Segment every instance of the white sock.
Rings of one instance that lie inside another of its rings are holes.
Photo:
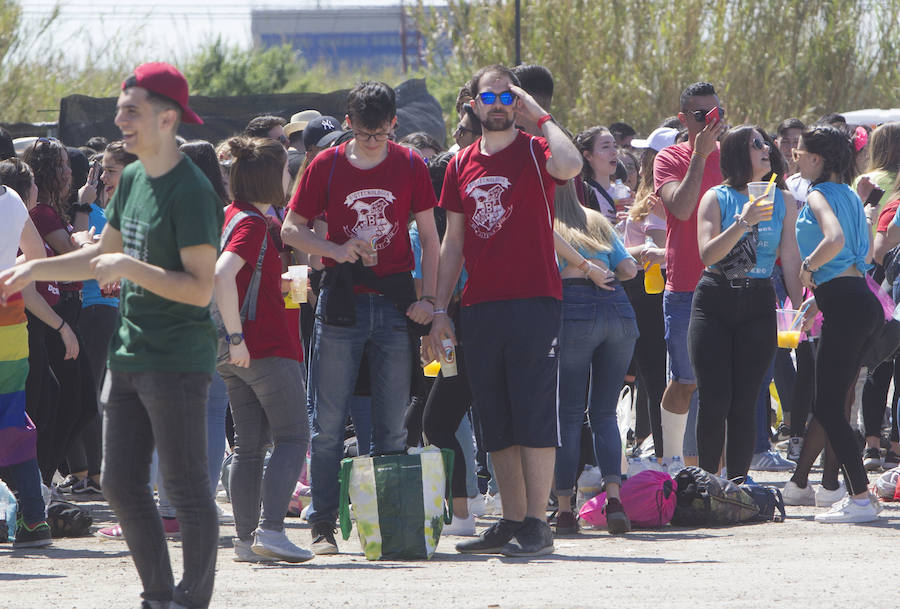
[[[669,463],[673,457],[683,457],[683,446],[688,416],[688,413],[680,414],[673,413],[661,407],[661,422],[663,441],[663,455],[662,459],[664,463]]]

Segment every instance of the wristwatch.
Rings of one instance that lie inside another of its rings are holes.
[[[801,266],[801,270],[812,273],[816,272],[820,269],[816,268],[813,268],[810,263],[810,258],[808,257],[803,260]]]
[[[241,344],[244,340],[243,333],[235,333],[226,335],[226,341],[231,345],[237,345]]]

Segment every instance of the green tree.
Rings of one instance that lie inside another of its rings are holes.
[[[548,66],[555,76],[554,114],[573,130],[624,119],[646,134],[665,117],[677,112],[679,93],[690,83],[706,79],[717,86],[732,124],[751,121],[772,129],[782,117],[796,116],[809,122],[827,111],[894,106],[900,94],[900,33],[895,16],[900,13],[900,0],[743,0],[732,2],[717,0],[617,0],[601,3],[591,0],[522,0],[522,61]],[[478,67],[496,62],[511,64],[514,57],[514,0],[448,0],[448,11],[427,13],[420,0],[416,18],[428,41],[429,72],[461,86]],[[453,114],[452,100],[441,99],[447,112]]]
[[[203,47],[203,48],[186,63],[184,73],[192,87],[192,93],[210,96],[264,94],[280,92],[291,79],[296,77],[300,66],[290,45],[283,45],[263,50],[255,49],[242,49],[236,46],[225,45],[220,37]]]

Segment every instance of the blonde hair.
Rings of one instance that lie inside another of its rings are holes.
[[[640,179],[635,196],[635,202],[629,210],[628,215],[629,219],[633,222],[639,222],[643,220],[651,213],[650,196],[654,191],[653,163],[658,151],[651,148],[644,149],[641,159]]]
[[[600,213],[582,206],[575,192],[574,182],[570,180],[564,186],[557,186],[555,200],[555,217],[554,228],[561,237],[575,248],[593,252],[610,252],[615,239],[615,232],[611,223]]]

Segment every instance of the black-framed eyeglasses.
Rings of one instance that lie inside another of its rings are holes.
[[[750,141],[753,148],[757,150],[770,149],[771,147],[769,143],[757,137]]]
[[[712,108],[705,110],[695,110],[687,112],[698,122],[705,123],[706,116],[712,109]],[[719,119],[722,120],[725,115],[725,109],[721,107],[718,107],[719,115]]]
[[[487,106],[493,105],[499,96],[501,104],[505,106],[509,106],[513,104],[516,98],[515,94],[510,91],[505,91],[498,94],[491,91],[485,91],[479,94],[479,97],[482,103]]]
[[[354,137],[359,140],[365,141],[369,141],[373,140],[377,142],[382,142],[386,141],[390,137],[390,133],[386,132],[370,133],[354,130],[353,131]]]
[[[480,135],[482,132],[469,128],[465,127],[459,123],[453,133],[454,137],[462,133],[466,132],[470,133],[474,136]]]

